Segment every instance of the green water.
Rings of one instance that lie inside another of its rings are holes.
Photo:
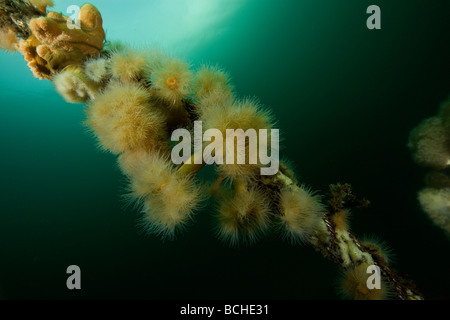
[[[420,211],[415,194],[423,185],[424,170],[413,163],[406,145],[409,131],[423,119],[436,114],[439,105],[450,93],[449,1],[213,0],[129,1],[91,0],[102,12],[108,39],[124,39],[134,45],[158,45],[187,59],[197,66],[205,62],[220,65],[228,70],[240,95],[258,96],[263,103],[272,108],[283,138],[281,155],[294,163],[300,179],[315,189],[326,193],[329,183],[350,182],[356,193],[371,199],[372,205],[366,210],[354,212],[351,219],[353,232],[358,236],[375,235],[389,244],[394,254],[394,267],[414,281],[428,299],[449,299],[450,279],[445,272],[450,266],[449,256],[450,240]],[[82,105],[69,105],[56,94],[50,82],[34,79],[21,55],[1,52],[0,102],[0,299],[136,298],[141,299],[249,298],[254,299],[336,299],[337,268],[308,246],[290,246],[274,232],[251,247],[229,248],[213,236],[214,210],[211,205],[198,212],[194,224],[174,242],[163,242],[158,238],[141,234],[136,226],[138,212],[125,204],[121,197],[126,185],[113,156],[97,150],[95,139],[81,125],[84,118]],[[382,29],[369,31],[366,26],[366,8],[373,3],[379,5],[382,13]],[[73,264],[80,266],[82,290],[69,291],[66,287],[66,268]],[[56,0],[56,10],[65,12],[69,5],[83,5],[81,0]]]

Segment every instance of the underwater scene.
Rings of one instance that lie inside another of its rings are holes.
[[[0,0],[0,300],[109,299],[180,300],[450,300],[450,278],[445,271],[450,267],[450,28],[450,1],[324,0],[99,0]]]

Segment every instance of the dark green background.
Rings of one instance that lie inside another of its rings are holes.
[[[373,201],[369,209],[352,214],[352,229],[357,236],[376,235],[393,249],[396,269],[412,278],[428,299],[446,299],[450,297],[449,257],[450,241],[421,211],[415,195],[423,185],[424,170],[413,163],[406,145],[409,131],[423,119],[436,114],[440,103],[450,94],[449,38],[450,24],[450,1],[401,1],[249,0],[231,19],[225,31],[186,56],[197,66],[205,61],[219,64],[229,70],[240,95],[255,95],[275,113],[284,140],[281,155],[294,163],[300,179],[315,189],[325,192],[331,182],[350,182],[357,193]],[[291,246],[274,233],[249,248],[228,248],[213,235],[214,211],[211,205],[198,212],[195,223],[175,242],[163,242],[157,237],[141,235],[136,225],[137,212],[121,199],[126,185],[113,156],[99,152],[95,141],[80,124],[84,118],[82,106],[66,104],[54,91],[50,83],[33,79],[21,56],[1,53],[0,164],[0,297],[6,299],[68,299],[77,298],[100,299],[246,298],[257,299],[336,299],[337,268],[309,247]],[[66,267],[72,264],[80,265],[82,273],[82,291],[69,291],[66,287]],[[382,13],[382,30],[369,31],[366,27],[366,8],[372,4],[380,5]],[[127,9],[117,7],[117,15],[126,10],[129,15],[141,10],[130,1]],[[150,29],[145,40],[152,41]]]

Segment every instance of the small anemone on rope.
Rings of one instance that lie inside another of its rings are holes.
[[[384,281],[398,299],[423,299],[412,284],[393,271],[379,246],[370,242],[361,243],[350,231],[348,218],[351,210],[357,210],[370,204],[367,200],[356,197],[348,184],[331,184],[328,199],[299,182],[287,165],[281,162],[276,173],[268,175],[257,174],[265,164],[258,159],[253,163],[219,163],[214,166],[214,182],[210,184],[201,182],[198,173],[206,164],[187,161],[177,166],[171,159],[172,142],[171,135],[175,129],[182,128],[192,132],[196,121],[203,121],[202,134],[213,128],[224,134],[228,129],[250,129],[271,131],[275,124],[273,114],[254,97],[238,97],[227,72],[219,67],[203,65],[196,69],[186,61],[156,49],[136,49],[118,42],[106,42],[101,14],[93,5],[85,4],[79,12],[80,29],[70,29],[67,25],[68,18],[59,13],[47,12],[48,1],[0,0],[0,44],[5,50],[17,49],[23,55],[35,78],[52,80],[56,90],[67,102],[85,104],[86,127],[95,137],[100,149],[117,156],[119,166],[130,185],[126,198],[140,209],[139,223],[146,233],[155,234],[164,239],[173,239],[192,222],[196,213],[211,195],[217,204],[216,233],[224,242],[233,245],[250,244],[275,229],[292,243],[310,244],[325,257],[336,263],[345,273],[344,291],[353,298],[372,299],[388,297],[387,292],[371,292],[362,287],[364,267],[375,265],[381,269]],[[216,152],[226,154],[230,150],[231,157],[235,159],[244,155],[249,159],[250,139],[244,139],[244,148],[239,150],[236,139],[232,141],[233,149],[219,148]],[[272,147],[260,137],[256,136],[258,148]],[[201,152],[210,145],[201,143]],[[443,130],[448,130],[448,123],[443,121]],[[438,146],[439,138],[431,138]],[[199,155],[194,152],[192,159]]]
[[[371,265],[367,263],[361,263],[361,264],[354,266],[348,268],[342,272],[338,289],[340,294],[344,299],[361,300],[386,300],[393,296],[393,290],[389,282],[382,275],[380,278],[380,283],[379,288],[369,286],[367,283],[370,279],[371,274],[366,271],[370,269]]]
[[[320,221],[327,211],[321,200],[321,197],[302,185],[299,189],[294,190],[286,188],[281,190],[279,197],[280,209],[282,211],[279,217],[280,227],[284,232],[284,236],[294,243],[302,242],[311,238],[315,233]]]
[[[251,244],[256,241],[268,231],[271,223],[272,216],[270,202],[267,197],[268,195],[263,190],[252,187],[247,190],[241,189],[236,191],[226,190],[222,191],[221,199],[218,210],[216,232],[220,239],[233,246],[241,244]]]
[[[130,180],[130,192],[128,196],[131,201],[136,201],[142,212],[142,216],[139,223],[146,233],[154,233],[159,235],[164,239],[174,239],[175,235],[186,227],[191,222],[195,211],[201,204],[204,199],[205,194],[202,189],[194,180],[190,175],[178,175],[176,169],[168,157],[158,152],[148,153],[144,151],[138,151],[133,154],[122,154],[119,158],[119,164]]]

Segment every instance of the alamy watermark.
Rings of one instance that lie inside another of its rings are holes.
[[[81,23],[79,19],[78,18],[81,8],[79,6],[75,5],[70,5],[67,9],[67,13],[71,15],[69,17],[67,20],[67,25],[68,29],[72,30],[73,29],[81,29]]]
[[[366,284],[368,289],[370,290],[377,289],[381,289],[381,273],[380,268],[376,265],[370,265],[369,267],[368,265],[366,272],[367,274],[371,274],[367,279]]]
[[[366,12],[367,14],[371,14],[368,18],[366,24],[367,28],[370,30],[377,30],[381,29],[381,10],[379,6],[375,5],[371,5],[367,8]]]
[[[275,175],[279,169],[279,129],[249,129],[245,131],[242,129],[226,129],[225,138],[219,129],[208,129],[203,134],[202,121],[194,121],[194,135],[193,139],[189,130],[181,128],[172,132],[171,141],[180,142],[172,148],[171,157],[174,164],[192,164],[192,142],[194,151],[193,164],[200,164],[249,164],[253,165],[260,164],[264,166],[260,168],[261,175]],[[209,142],[209,143],[203,150],[203,142]],[[270,147],[270,156],[268,153]]]
[[[80,289],[81,289],[81,270],[79,266],[75,265],[71,265],[67,268],[66,273],[71,275],[66,279],[66,285],[69,290]]]

